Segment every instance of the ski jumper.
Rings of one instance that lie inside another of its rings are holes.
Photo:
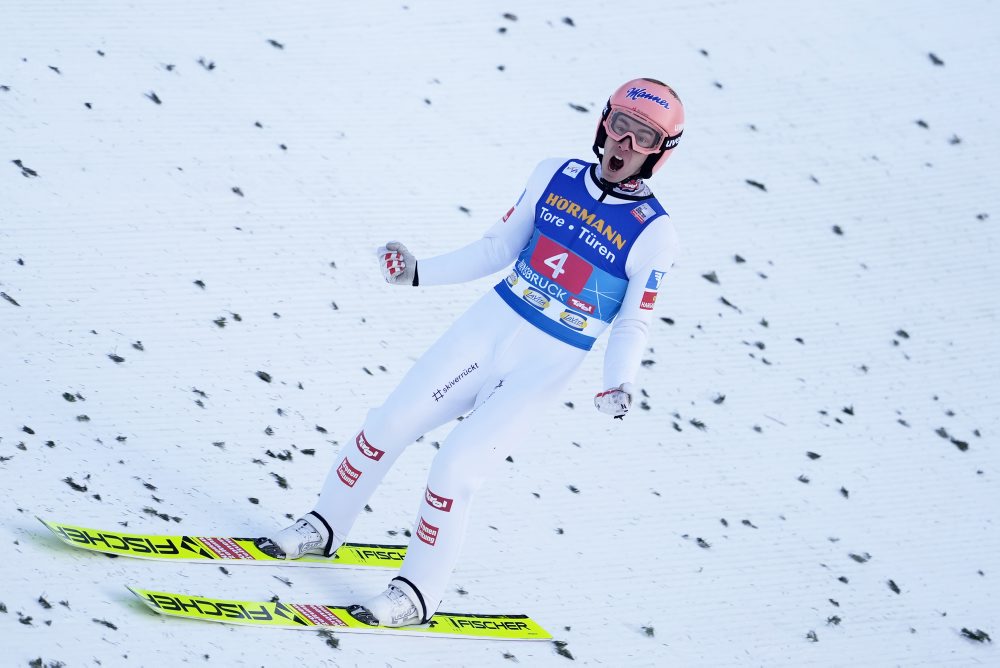
[[[600,165],[578,160],[550,159],[538,164],[519,200],[483,237],[462,249],[418,262],[420,286],[466,282],[497,272],[516,261],[510,273],[464,313],[416,363],[382,405],[369,411],[361,430],[348,441],[324,483],[315,511],[341,540],[345,538],[381,480],[404,449],[427,431],[467,413],[442,443],[432,465],[400,576],[413,587],[421,601],[414,601],[424,621],[437,610],[458,557],[475,492],[525,438],[540,401],[549,401],[564,387],[600,333],[613,322],[604,361],[604,389],[634,381],[663,274],[672,266],[677,249],[676,233],[665,211],[642,181],[631,181],[604,191],[599,182]]]

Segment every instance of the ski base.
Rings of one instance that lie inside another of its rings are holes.
[[[398,569],[406,554],[406,546],[357,543],[346,543],[330,558],[317,555],[307,555],[295,560],[276,559],[259,550],[254,544],[255,538],[223,537],[205,537],[181,535],[148,535],[87,528],[47,521],[37,518],[65,544],[85,550],[126,557],[178,562],[247,564],[307,567],[352,567]]]
[[[196,620],[263,627],[306,630],[328,630],[347,633],[395,634],[413,636],[488,639],[499,640],[551,640],[552,636],[526,615],[491,615],[438,612],[426,624],[394,628],[369,625],[352,617],[344,606],[257,601],[237,601],[146,590],[129,587],[130,591],[148,607],[159,614]]]

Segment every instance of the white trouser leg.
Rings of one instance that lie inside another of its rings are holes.
[[[488,295],[471,306],[420,358],[382,405],[369,411],[361,431],[352,436],[344,445],[324,484],[314,510],[326,520],[339,539],[344,539],[376,488],[403,450],[422,434],[466,412],[472,407],[492,363],[495,349],[518,321],[507,318],[497,319],[496,303],[507,309],[496,296]]]
[[[414,601],[429,618],[440,604],[457,560],[466,530],[473,495],[491,473],[502,468],[504,460],[525,438],[539,407],[550,403],[553,397],[566,383],[586,354],[532,328],[520,333],[498,364],[500,384],[493,382],[484,387],[477,408],[450,433],[433,461],[426,488],[400,576],[419,592],[423,601]]]

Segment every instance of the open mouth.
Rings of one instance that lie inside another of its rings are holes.
[[[613,155],[609,161],[609,167],[611,171],[616,171],[621,170],[624,166],[624,160],[621,158]]]

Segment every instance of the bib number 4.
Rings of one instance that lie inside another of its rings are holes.
[[[565,273],[565,269],[563,268],[568,258],[568,252],[564,252],[557,255],[545,259],[543,263],[552,269],[551,277],[554,279],[558,279],[559,275]]]
[[[572,294],[580,294],[594,270],[591,264],[562,245],[543,235],[539,235],[529,261],[530,266],[542,277],[551,280]]]

